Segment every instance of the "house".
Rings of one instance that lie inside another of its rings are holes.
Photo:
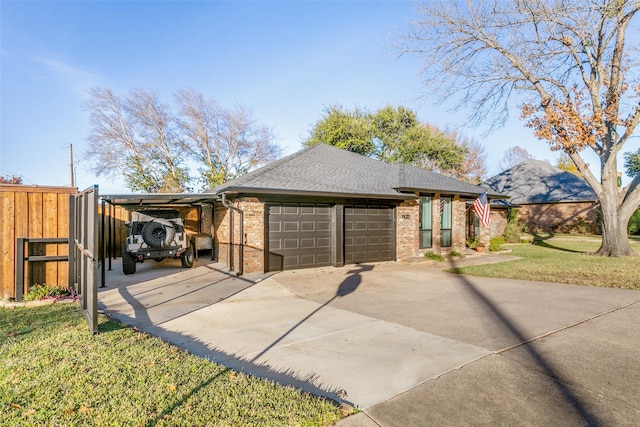
[[[487,180],[482,185],[486,188],[510,196],[509,203],[519,205],[518,216],[518,221],[526,227],[528,231],[535,232],[584,233],[597,233],[597,199],[594,192],[584,180],[575,175],[557,168],[546,162],[535,160],[528,160]]]
[[[324,144],[317,144],[207,191],[220,197],[221,201],[215,204],[213,216],[213,238],[217,259],[238,272],[259,272],[322,266],[341,266],[347,264],[407,259],[432,251],[438,253],[461,252],[465,249],[467,204],[483,193],[483,188],[408,165],[386,163]],[[481,243],[488,247],[489,230],[481,230]],[[489,198],[506,198],[501,193],[488,191]]]

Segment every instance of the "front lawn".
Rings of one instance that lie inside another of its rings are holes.
[[[100,316],[100,334],[93,336],[89,333],[84,317],[76,304],[55,304],[34,308],[0,309],[0,417],[2,425],[97,425],[101,426],[210,425],[237,426],[241,425],[316,426],[332,424],[341,418],[340,410],[330,402],[271,382],[236,372],[194,356],[159,339]]]
[[[511,255],[524,257],[520,260],[494,264],[456,268],[448,270],[454,273],[488,277],[505,278],[552,282],[591,286],[636,289],[640,289],[640,258],[636,257],[607,258],[592,256],[587,253],[597,251],[600,245],[599,236],[581,236],[559,235],[557,236],[538,236],[538,240],[531,244],[504,245],[504,249],[512,249]],[[640,240],[634,237],[631,241],[635,251],[640,254]]]

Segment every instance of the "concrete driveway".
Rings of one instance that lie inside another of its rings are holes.
[[[268,378],[360,407],[363,411],[340,422],[341,426],[474,425],[640,425],[640,292],[510,280],[490,279],[451,275],[428,263],[386,263],[290,271],[270,276],[250,275],[237,278],[224,272],[223,266],[201,261],[195,269],[183,270],[170,265],[144,263],[135,276],[122,276],[116,265],[99,297],[105,313],[226,366]],[[458,263],[495,262],[508,259],[490,255],[476,259],[466,259]]]

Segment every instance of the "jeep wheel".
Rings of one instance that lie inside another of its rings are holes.
[[[194,262],[194,258],[193,249],[189,248],[182,254],[181,259],[181,263],[183,268],[190,268],[193,266]]]
[[[141,234],[144,241],[148,245],[153,248],[161,248],[163,245],[167,236],[167,233],[164,226],[157,222],[152,221],[145,224],[142,230]]]
[[[130,275],[135,273],[136,271],[136,258],[131,254],[125,251],[122,256],[122,263],[123,271],[125,275]]]

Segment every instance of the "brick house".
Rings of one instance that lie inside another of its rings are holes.
[[[597,199],[593,191],[585,181],[579,177],[570,173],[559,169],[546,162],[535,160],[526,161],[485,181],[482,186],[493,191],[505,194],[510,196],[509,202],[518,206],[518,221],[526,226],[527,230],[533,232],[588,233],[595,234],[597,230]],[[492,235],[500,235],[505,230],[492,230]]]
[[[444,254],[465,249],[468,203],[484,192],[483,188],[405,164],[390,164],[323,144],[317,144],[207,191],[219,197],[220,201],[215,203],[212,224],[215,257],[237,272],[261,272],[321,266],[341,266],[347,264],[407,259],[431,251]],[[490,231],[483,227],[480,231],[481,244],[488,247]],[[487,191],[490,198],[505,198],[499,192]]]

